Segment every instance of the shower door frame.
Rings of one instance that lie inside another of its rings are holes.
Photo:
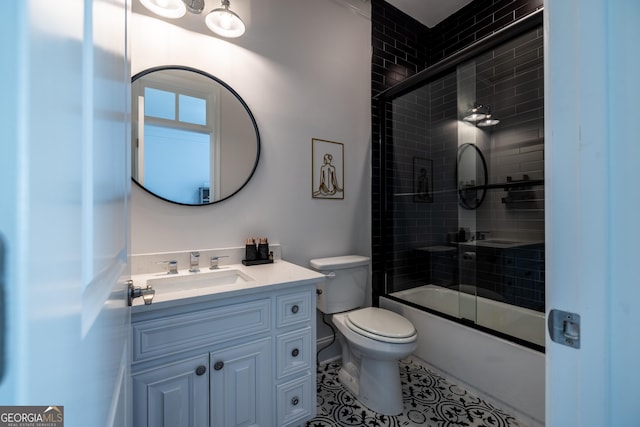
[[[457,66],[512,39],[543,25],[543,8],[480,40],[399,83],[381,92],[372,98],[372,102],[377,110],[379,119],[378,123],[379,141],[374,141],[380,149],[379,180],[377,184],[381,190],[379,221],[379,230],[374,230],[381,238],[380,250],[373,250],[373,275],[372,286],[372,300],[374,306],[379,306],[379,297],[384,296],[415,308],[432,313],[458,323],[508,340],[540,352],[546,352],[544,347],[480,325],[474,322],[445,314],[407,301],[399,299],[387,294],[388,272],[392,267],[393,255],[385,243],[392,240],[384,225],[394,218],[387,210],[389,196],[386,185],[387,180],[386,159],[389,154],[385,142],[388,137],[386,123],[390,119],[387,114],[387,103],[416,89],[428,84],[432,81],[455,70]]]

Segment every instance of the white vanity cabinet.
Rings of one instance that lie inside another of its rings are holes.
[[[134,427],[227,427],[238,426],[279,427],[300,425],[315,415],[315,283],[299,285],[284,283],[237,295],[196,298],[191,302],[150,310],[141,309],[132,313],[133,360],[132,365]]]

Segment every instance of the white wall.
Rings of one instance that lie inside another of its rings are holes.
[[[259,165],[253,178],[242,191],[230,199],[211,206],[189,207],[171,204],[155,198],[134,185],[131,206],[132,254],[241,246],[248,236],[266,236],[273,242],[281,243],[283,259],[306,266],[311,258],[352,253],[370,255],[370,21],[333,0],[238,0],[231,4],[247,23],[247,32],[239,39],[223,40],[208,32],[202,23],[203,17],[194,15],[180,19],[192,31],[151,16],[134,0],[131,26],[132,74],[158,65],[184,65],[201,69],[225,81],[240,94],[254,114],[261,134],[262,148]],[[344,200],[318,200],[311,197],[311,138],[318,138],[344,143],[345,159]]]

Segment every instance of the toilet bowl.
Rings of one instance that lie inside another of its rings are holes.
[[[403,411],[403,401],[398,360],[411,354],[417,346],[417,331],[409,320],[396,313],[383,309],[372,307],[359,308],[364,305],[369,258],[352,255],[346,256],[311,260],[311,267],[327,275],[326,281],[318,285],[317,307],[321,312],[332,315],[330,320],[337,330],[336,334],[342,350],[342,366],[339,372],[339,380],[363,405],[378,413],[386,415],[397,415]]]
[[[403,317],[393,312],[377,308],[370,307],[349,312],[332,315],[332,322],[339,331],[338,339],[342,347],[342,366],[339,372],[339,379],[342,384],[353,393],[362,404],[375,412],[387,415],[397,415],[403,411],[403,402],[398,360],[410,355],[415,349],[417,345],[417,332],[411,323]],[[381,318],[388,319],[394,316],[394,322],[388,324],[404,331],[401,336],[387,336],[363,328],[364,324],[354,326],[351,319],[353,315],[357,315],[366,310],[368,316],[377,316]]]

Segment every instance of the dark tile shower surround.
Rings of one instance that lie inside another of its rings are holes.
[[[476,0],[433,28],[427,28],[382,0],[372,0],[372,97],[538,9],[542,4],[541,0],[513,1]],[[384,293],[384,272],[389,271],[401,278],[425,273],[415,270],[425,263],[405,254],[383,252],[383,248],[396,247],[400,241],[414,247],[418,244],[437,244],[445,233],[456,229],[458,217],[443,214],[439,219],[432,214],[428,223],[415,221],[410,212],[383,224],[382,203],[385,189],[381,180],[381,151],[377,102],[372,103],[372,119],[373,148],[372,157],[372,206],[373,280],[374,300]],[[543,171],[540,159],[543,148],[541,136],[542,128],[542,101],[543,89],[541,68],[535,68],[531,74],[520,78],[529,81],[529,85],[520,85],[516,97],[510,96],[508,107],[496,107],[495,115],[502,118],[512,116],[510,123],[519,133],[531,131],[531,138],[525,143],[506,145],[497,144],[492,156],[512,156],[513,163],[531,162],[527,170]],[[440,109],[430,108],[430,140],[444,140],[458,137],[444,126],[432,126],[438,119],[434,114],[451,117],[456,115],[456,75],[436,79],[425,92],[415,91],[409,102],[441,104]],[[526,271],[527,279],[517,280],[525,285],[520,289],[513,288],[508,298],[518,299],[517,305],[539,309],[543,303],[544,276],[539,270],[532,274]],[[515,227],[535,227],[540,218],[541,205],[530,205],[516,216]],[[508,46],[502,49],[529,49],[531,56],[541,56],[542,34],[534,31],[532,37],[520,46]],[[509,171],[508,161],[501,166],[496,162],[491,167],[491,180],[504,180],[510,174],[519,180],[518,171]],[[431,158],[455,158],[455,154],[447,153],[452,144],[429,144]],[[498,99],[505,94],[499,87],[484,88],[478,85],[478,97],[490,91],[496,105],[506,105]],[[506,195],[502,192],[487,194],[487,203],[500,209],[507,209],[500,199]],[[436,171],[433,185],[437,188],[454,179],[449,173]],[[404,131],[420,133],[425,121],[407,121]],[[442,210],[457,209],[457,197],[453,191],[451,199],[442,205]],[[383,227],[394,227],[395,238],[383,232]],[[402,110],[402,102],[394,102],[395,116]],[[411,170],[410,160],[412,156],[409,152],[403,169]],[[483,71],[482,55],[477,62],[478,73]],[[479,271],[491,274],[490,268],[481,265]],[[394,139],[402,138],[402,134],[394,130]],[[491,207],[483,215],[496,215]],[[483,277],[481,273],[477,285],[483,286]],[[540,194],[538,199],[543,199],[543,189],[536,189]],[[535,286],[529,287],[530,280],[536,280]],[[455,164],[446,169],[454,170]],[[403,177],[393,176],[397,181]]]

